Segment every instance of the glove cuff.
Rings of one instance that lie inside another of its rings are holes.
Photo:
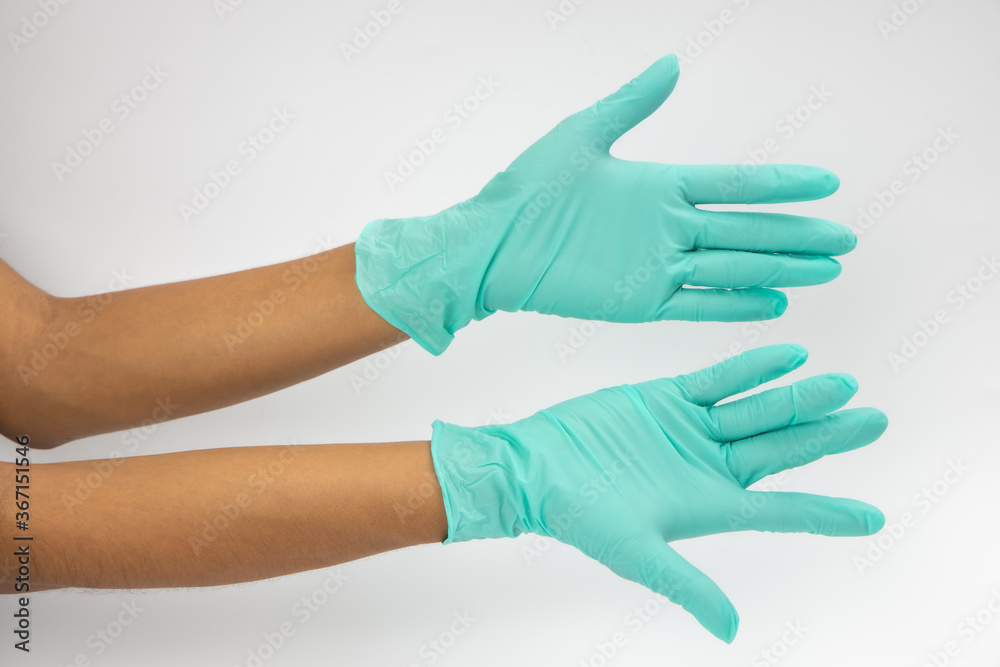
[[[491,427],[470,428],[434,421],[431,443],[432,460],[441,489],[448,522],[448,536],[443,544],[486,538],[514,537],[528,531],[525,524],[526,509],[515,490],[519,467],[516,452],[521,449],[521,444]]]
[[[456,332],[474,319],[482,319],[493,312],[480,307],[480,292],[484,275],[500,237],[481,211],[468,211],[469,202],[464,202],[435,215],[416,218],[375,220],[363,229],[355,245],[356,263],[356,282],[366,303],[387,322],[404,332],[425,349],[435,355],[440,355],[449,346]]]

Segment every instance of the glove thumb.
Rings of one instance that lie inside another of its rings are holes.
[[[660,537],[655,535],[645,538],[628,540],[615,550],[609,559],[599,559],[618,575],[638,583],[680,605],[697,619],[699,623],[715,636],[730,644],[735,637],[739,621],[737,612],[727,597],[714,581],[683,558]]]
[[[672,54],[658,60],[638,76],[614,93],[600,100],[590,107],[569,118],[567,122],[578,122],[581,126],[581,133],[592,138],[602,139],[607,149],[623,135],[657,110],[673,91],[679,76],[679,65],[677,57]]]

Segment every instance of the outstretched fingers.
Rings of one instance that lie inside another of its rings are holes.
[[[717,430],[716,437],[723,442],[731,442],[788,426],[817,419],[844,406],[856,392],[858,388],[856,380],[848,374],[831,373],[813,377],[721,405],[709,408],[709,416]]]
[[[886,429],[888,420],[885,414],[873,408],[858,408],[836,412],[815,420],[758,435],[726,444],[726,459],[731,473],[744,488],[753,484],[767,476],[810,463],[828,455],[842,453],[866,446],[876,441]]]
[[[788,299],[781,291],[764,288],[727,289],[704,289],[682,288],[672,294],[662,306],[657,319],[672,320],[732,322],[768,320],[778,317],[787,309]]]
[[[703,406],[710,406],[730,396],[744,392],[792,372],[806,361],[808,354],[803,347],[791,344],[783,344],[757,348],[690,374],[678,376],[673,380],[687,395],[693,403]]]
[[[762,492],[746,491],[749,506],[753,511],[747,511],[746,525],[742,528],[760,531],[790,533],[795,532],[831,536],[866,536],[876,533],[884,526],[885,518],[881,511],[869,504],[853,499],[836,498],[796,492]]]
[[[857,243],[857,236],[846,226],[824,219],[775,213],[736,211],[702,211],[699,232],[696,244],[699,249],[735,250],[758,253],[780,253],[835,256],[847,253],[854,249]]]
[[[817,285],[832,281],[841,274],[841,263],[825,255],[802,255],[707,249],[692,251],[686,254],[686,264],[679,276],[679,281],[686,285],[722,288],[758,287],[793,287]]]
[[[839,178],[828,170],[812,166],[779,164],[758,166],[738,165],[676,165],[674,171],[684,195],[691,204],[766,204],[805,201],[824,198],[834,193],[839,187]]]

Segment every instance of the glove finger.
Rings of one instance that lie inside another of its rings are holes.
[[[728,444],[727,461],[730,471],[744,489],[769,475],[810,463],[827,455],[842,453],[863,447],[877,440],[887,428],[888,420],[884,413],[872,408],[859,408],[837,412],[815,420],[766,433]]]
[[[744,392],[789,373],[802,365],[808,357],[807,351],[801,346],[790,344],[782,344],[763,347],[751,350],[693,373],[678,376],[673,380],[686,394],[691,402],[703,406],[710,406],[730,396]]]
[[[697,250],[687,254],[687,265],[681,272],[679,279],[684,285],[724,288],[759,287],[795,287],[821,284],[831,281],[841,274],[841,265],[835,260],[826,256],[804,255],[770,254],[729,250]]]
[[[699,289],[683,288],[676,291],[661,308],[658,319],[670,320],[731,322],[767,320],[778,317],[784,313],[787,307],[787,297],[780,291],[762,288],[731,289]]]
[[[697,249],[735,250],[759,253],[788,253],[810,255],[842,255],[854,249],[858,239],[851,230],[840,224],[818,218],[769,213],[737,211],[704,211],[701,217],[703,225],[695,243]]]
[[[626,132],[656,111],[669,96],[675,87],[679,74],[679,64],[676,55],[668,55],[656,61],[641,74],[612,94],[600,100],[593,105],[565,119],[551,135],[557,137],[567,135],[584,139],[602,139],[604,153]]]
[[[737,612],[727,597],[714,581],[683,558],[659,536],[625,541],[624,546],[615,550],[608,562],[602,561],[614,572],[622,577],[638,583],[678,604],[695,617],[701,625],[719,639],[731,643],[736,633],[739,621]]]
[[[680,182],[681,189],[690,204],[766,204],[814,200],[824,198],[836,192],[840,183],[838,177],[830,171],[817,167],[801,165],[770,165],[758,166],[736,165],[676,165],[674,172]]]
[[[845,374],[824,374],[799,381],[790,385],[769,390],[731,402],[709,408],[708,413],[717,430],[717,438],[723,442],[732,442],[795,424],[811,421],[843,407],[857,391],[858,385],[852,376]]]
[[[745,503],[749,509],[743,513],[745,524],[739,528],[761,531],[789,533],[794,532],[833,536],[864,536],[876,533],[884,526],[885,518],[881,511],[869,504],[856,500],[790,492],[759,492],[747,491],[749,498]]]

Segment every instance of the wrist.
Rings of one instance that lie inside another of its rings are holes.
[[[355,281],[367,305],[391,325],[405,333],[432,354],[439,355],[448,347],[457,331],[475,319],[481,319],[492,313],[479,304],[482,279],[500,238],[471,202],[463,202],[435,215],[415,218],[375,220],[364,228],[355,245],[356,267]]]
[[[521,444],[494,428],[467,428],[435,420],[431,442],[431,452],[434,468],[440,485],[448,526],[448,536],[444,544],[474,539],[512,537],[530,531],[523,499],[516,491],[519,486],[518,479],[523,476],[522,458],[516,454]]]

